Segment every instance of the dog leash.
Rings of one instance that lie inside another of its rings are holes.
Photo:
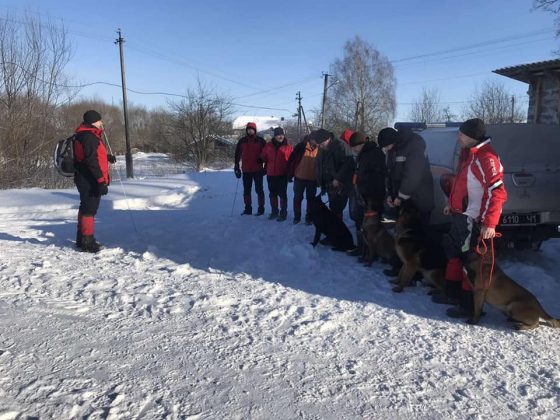
[[[491,266],[489,276],[486,282],[483,278],[483,289],[475,289],[486,291],[490,288],[493,276],[493,273],[495,265],[495,259],[494,238],[499,238],[503,235],[496,231],[495,237],[490,239],[491,262]],[[489,249],[485,239],[479,236],[477,245],[474,250],[481,258],[479,272],[481,277],[483,273],[483,267],[485,259]]]

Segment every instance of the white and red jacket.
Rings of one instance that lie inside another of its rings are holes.
[[[489,138],[476,146],[469,149],[463,149],[460,156],[458,173],[455,178],[449,199],[451,210],[456,213],[461,213],[478,220],[486,227],[494,228],[499,222],[503,204],[508,199],[503,180],[503,168],[496,153],[490,144],[491,139]]]

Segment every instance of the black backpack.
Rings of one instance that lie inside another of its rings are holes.
[[[74,159],[74,146],[75,134],[65,139],[61,140],[56,144],[53,156],[53,163],[59,174],[66,177],[70,177],[74,176],[75,172]]]

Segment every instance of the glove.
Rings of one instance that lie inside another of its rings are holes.
[[[260,171],[263,176],[265,176],[267,174],[267,170],[266,166],[262,168],[261,171]]]
[[[289,176],[291,177],[288,177],[288,182],[291,183],[293,182],[293,177]]]
[[[235,165],[234,170],[235,177],[239,179],[242,176],[241,171],[239,167],[240,166],[236,166]]]
[[[98,184],[98,190],[100,195],[107,195],[108,193],[108,187],[106,183],[104,182]]]
[[[112,164],[115,164],[117,160],[115,156],[111,154],[108,154],[107,157],[108,162]]]

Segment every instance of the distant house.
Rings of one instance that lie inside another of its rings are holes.
[[[529,84],[529,103],[527,121],[529,123],[539,123],[552,125],[556,125],[560,124],[560,59],[552,60],[520,65],[498,69],[493,71],[494,73],[508,77]]]

